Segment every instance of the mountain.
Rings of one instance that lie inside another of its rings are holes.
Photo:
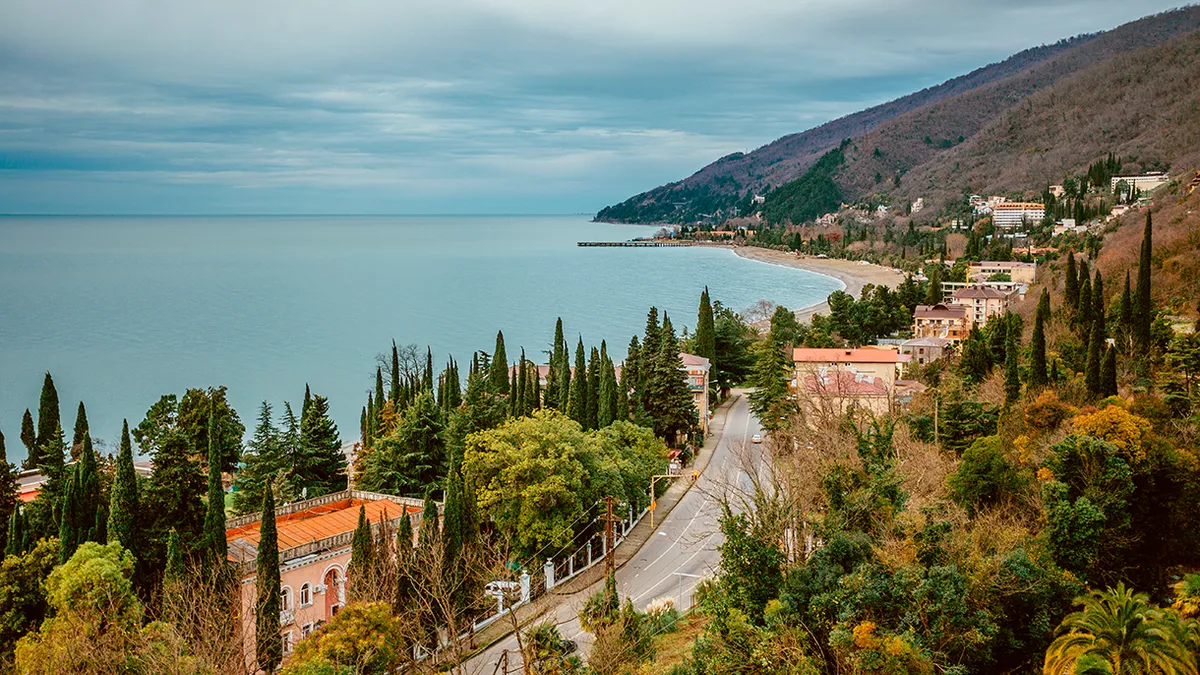
[[[1078,73],[1129,54],[1163,44],[1200,28],[1200,7],[1188,7],[1140,19],[1104,33],[1082,36],[1027,51],[933,87],[825,124],[805,132],[786,136],[750,153],[736,153],[720,159],[683,180],[661,186],[599,211],[596,220],[622,222],[694,222],[718,211],[728,215],[736,206],[746,213],[751,195],[766,193],[804,178],[823,156],[841,151],[817,168],[825,190],[819,194],[823,203],[836,199],[858,199],[873,192],[904,188],[904,175],[962,147],[980,133],[1033,96]],[[797,196],[782,208],[779,196],[772,198],[775,213],[809,213],[814,207],[796,207]],[[811,199],[814,180],[792,192]],[[829,193],[829,178],[838,191]],[[832,172],[828,164],[839,164]]]

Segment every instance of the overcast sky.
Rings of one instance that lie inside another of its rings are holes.
[[[1029,47],[1111,27],[1178,4],[1153,0],[1004,0],[589,0],[0,0],[0,213],[502,213],[589,212],[645,189],[686,176],[714,159],[945,80]]]

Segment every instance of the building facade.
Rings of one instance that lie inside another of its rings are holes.
[[[913,333],[915,338],[937,338],[957,342],[966,338],[970,330],[971,324],[968,307],[961,305],[940,303],[935,305],[916,305],[914,312],[914,320]]]
[[[971,327],[977,326],[983,328],[991,317],[1002,315],[1009,310],[1013,294],[993,288],[989,286],[976,285],[957,290],[951,297],[951,304],[966,307],[968,319]]]
[[[709,404],[711,363],[709,359],[686,353],[681,353],[680,357],[686,372],[686,378],[698,416],[703,435],[708,435],[710,413]]]
[[[921,337],[902,342],[899,346],[901,354],[910,356],[914,362],[921,366],[937,360],[947,353],[954,343],[949,339],[938,337]]]
[[[1021,226],[1025,224],[1036,224],[1044,218],[1045,208],[1043,204],[1031,202],[1002,202],[991,206],[994,225],[998,228],[1011,228]]]
[[[888,412],[891,408],[895,385],[905,359],[896,351],[889,349],[838,349],[794,348],[793,353],[794,371],[791,386],[801,410],[809,418],[844,414],[849,408],[864,409],[878,415]]]
[[[1028,262],[1004,261],[982,261],[984,262],[970,263],[967,272],[969,282],[986,282],[993,276],[999,274],[1007,274],[1012,282],[1018,283],[1031,284],[1035,283],[1037,267],[1036,263]]]
[[[376,530],[386,521],[393,530],[403,517],[410,518],[415,533],[421,525],[422,501],[363,491],[348,490],[279,507],[275,512],[280,564],[280,638],[286,658],[299,641],[309,636],[336,614],[346,603],[347,568],[351,555],[351,542],[361,506]],[[226,531],[230,560],[240,574],[241,619],[244,652],[249,665],[255,661],[255,606],[257,595],[256,566],[261,520],[257,513],[227,520]]]
[[[1128,188],[1136,188],[1139,192],[1146,193],[1169,182],[1169,175],[1165,172],[1149,172],[1145,174],[1130,176],[1113,176],[1110,180],[1110,191],[1117,192],[1120,183],[1125,183]]]

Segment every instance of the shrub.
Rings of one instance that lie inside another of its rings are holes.
[[[1000,437],[990,436],[975,441],[964,453],[958,470],[947,479],[952,499],[974,516],[979,509],[997,504],[1005,498],[1020,491],[1024,483],[1015,467],[1006,457]]]
[[[298,675],[325,671],[311,670],[326,662],[336,667],[350,666],[355,673],[365,675],[389,673],[406,661],[407,642],[401,620],[394,616],[386,602],[353,603],[346,606],[313,636],[299,643],[293,657],[284,671],[284,675]]]
[[[1079,432],[1088,436],[1109,442],[1134,459],[1144,459],[1145,453],[1141,446],[1152,426],[1149,420],[1129,412],[1119,407],[1111,405],[1094,413],[1078,415],[1073,421],[1074,428]]]
[[[1031,403],[1025,408],[1025,421],[1028,426],[1041,432],[1051,431],[1057,428],[1067,419],[1076,413],[1076,409],[1061,401],[1053,389],[1045,390]]]

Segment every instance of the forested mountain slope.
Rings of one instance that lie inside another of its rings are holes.
[[[888,186],[886,182],[958,146],[1029,97],[1064,78],[1122,55],[1162,43],[1200,28],[1200,7],[1190,7],[1141,19],[1102,34],[1077,38],[1019,53],[1005,61],[886,104],[844,117],[803,133],[786,136],[751,153],[726,156],[681,181],[662,186],[600,211],[597,219],[624,222],[692,222],[720,208],[727,212],[754,193],[761,193],[802,177],[819,159],[845,139],[853,139],[836,182],[847,196],[854,197]]]

